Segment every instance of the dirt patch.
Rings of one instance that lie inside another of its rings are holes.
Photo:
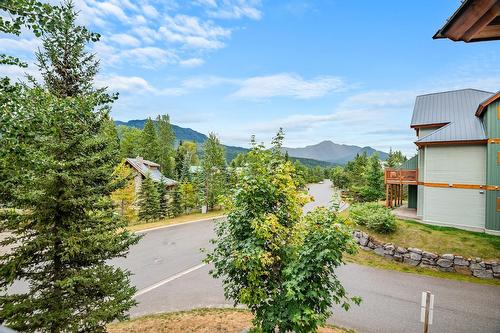
[[[108,330],[109,333],[181,333],[187,332],[198,333],[238,333],[247,328],[251,327],[252,314],[249,311],[240,309],[199,309],[190,311],[160,314],[141,317],[119,323],[109,325]],[[319,330],[320,333],[339,333],[354,332],[332,327],[326,327]]]

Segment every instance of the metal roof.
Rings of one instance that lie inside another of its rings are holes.
[[[145,177],[150,176],[153,181],[157,182],[161,182],[168,186],[173,186],[177,184],[175,180],[165,177],[156,166],[159,166],[159,164],[146,160],[135,158],[126,158],[126,161],[135,169],[139,172]],[[155,167],[153,168],[148,167],[148,165]]]
[[[399,169],[408,170],[416,170],[418,167],[418,155],[416,155],[404,162],[399,166]]]
[[[418,96],[416,99],[411,123],[411,127],[427,126],[435,124],[441,128],[419,139],[416,143],[448,141],[459,141],[482,140],[487,139],[481,119],[474,115],[480,103],[493,95],[493,93],[474,89],[463,89],[461,90],[449,91]]]

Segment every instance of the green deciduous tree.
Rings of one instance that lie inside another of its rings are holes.
[[[193,209],[198,206],[199,199],[198,192],[195,186],[192,182],[187,181],[183,181],[177,186],[179,186],[180,206],[183,213],[189,213]]]
[[[208,209],[212,208],[217,202],[218,197],[224,193],[226,182],[226,168],[225,151],[218,138],[214,133],[210,133],[208,139],[204,144],[203,157],[201,164],[202,170],[201,175],[201,182],[203,189],[204,203],[207,208]]]
[[[175,178],[175,149],[174,151],[175,136],[174,132],[170,123],[170,119],[168,115],[162,115],[157,117],[156,122],[158,130],[158,138],[159,152],[158,163],[160,164],[162,173],[167,177],[171,178]]]
[[[342,219],[326,209],[319,209],[303,217],[302,206],[307,200],[306,194],[299,191],[294,177],[295,173],[294,166],[281,155],[282,132],[273,141],[273,147],[267,150],[253,141],[253,148],[246,156],[246,164],[238,178],[236,187],[225,203],[229,213],[226,221],[217,224],[214,250],[207,256],[207,261],[213,263],[215,268],[210,272],[215,278],[222,278],[226,297],[237,303],[245,304],[254,314],[254,325],[264,332],[313,332],[329,318],[332,304],[339,304],[348,309],[351,300],[358,303],[359,298],[349,298],[334,272],[334,268],[341,264],[343,252],[353,253],[356,247],[349,228]]]
[[[139,191],[138,197],[138,201],[139,209],[138,216],[140,220],[149,221],[159,219],[161,216],[160,196],[156,185],[151,178],[148,176],[143,179],[141,187]]]
[[[61,8],[40,1],[32,0],[2,0],[0,3],[0,32],[8,34],[13,34],[19,36],[22,32],[24,27],[30,30],[39,38],[47,29],[53,29],[58,26],[57,18]],[[15,56],[0,53],[0,64],[15,65],[25,67],[28,65]]]

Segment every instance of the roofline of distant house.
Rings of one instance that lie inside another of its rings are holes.
[[[410,127],[414,129],[429,128],[435,127],[439,127],[444,126],[450,123],[451,122],[445,122],[441,123],[435,123],[423,124],[411,125]]]
[[[417,98],[420,97],[431,95],[447,93],[460,91],[469,90],[473,90],[486,93],[493,94],[493,92],[483,90],[479,89],[471,88],[464,88],[462,89],[448,90],[437,92],[430,93],[418,95],[416,96]]]
[[[477,117],[481,116],[484,111],[487,107],[489,105],[494,102],[500,98],[500,91],[498,91],[498,92],[486,100],[479,104],[478,108],[475,114]]]
[[[451,145],[478,145],[487,144],[489,140],[485,139],[481,139],[477,140],[463,140],[443,141],[423,142],[417,142],[419,141],[414,142],[418,147],[429,146]]]

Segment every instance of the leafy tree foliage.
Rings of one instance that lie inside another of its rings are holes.
[[[202,171],[201,174],[202,185],[204,189],[204,203],[207,209],[213,208],[217,201],[217,198],[224,193],[226,182],[226,168],[225,151],[218,138],[214,133],[210,133],[208,138],[204,145],[203,158],[201,162]]]
[[[174,132],[170,123],[170,119],[168,115],[162,115],[157,117],[156,122],[158,130],[158,138],[159,154],[157,162],[160,164],[162,173],[167,177],[171,178],[175,177],[174,171],[175,167],[174,165],[175,161],[175,152],[174,150],[175,136]]]
[[[179,185],[180,206],[182,213],[189,213],[198,206],[199,200],[198,192],[195,186],[192,182],[186,181],[182,181]]]
[[[103,88],[96,91],[93,87],[93,79],[97,73],[99,67],[94,55],[85,51],[86,43],[90,41],[97,41],[99,36],[89,31],[84,27],[75,25],[77,13],[75,12],[71,2],[66,2],[61,11],[54,12],[54,23],[43,36],[43,52],[37,52],[38,66],[42,75],[45,87],[53,94],[59,97],[75,96],[91,93],[96,93],[103,98],[111,97],[104,93],[105,89]]]
[[[142,151],[141,150],[141,138],[142,132],[140,129],[128,127],[123,125],[118,127],[117,131],[120,139],[120,154],[121,158],[135,157],[141,155]]]
[[[51,30],[55,28],[59,22],[57,20],[60,8],[40,1],[32,0],[2,0],[0,3],[0,32],[8,34],[20,35],[24,27],[30,30],[39,38],[46,30]],[[27,68],[27,64],[16,57],[2,53],[0,53],[0,64],[15,65]],[[4,83],[9,82],[4,80]]]
[[[192,180],[190,169],[191,166],[196,166],[199,164],[199,160],[197,156],[197,146],[195,142],[187,141],[182,141],[177,148],[175,158],[175,172],[178,180],[181,181],[187,180],[190,181]]]
[[[117,153],[105,132],[109,107],[105,103],[113,101],[105,92],[91,89],[94,71],[92,66],[81,67],[77,86],[89,89],[66,91],[65,85],[55,85],[49,80],[41,87],[30,88],[19,85],[12,87],[1,85],[0,93],[0,170],[8,166],[9,174],[0,172],[0,201],[3,205],[0,215],[0,232],[9,231],[12,235],[3,241],[1,245],[17,244],[12,251],[0,256],[0,287],[3,291],[15,281],[21,279],[28,282],[28,292],[0,296],[0,319],[14,329],[29,332],[65,332],[69,331],[104,332],[107,322],[125,318],[128,309],[136,303],[132,298],[135,290],[129,283],[129,272],[106,264],[110,258],[125,255],[130,245],[137,242],[138,238],[124,229],[126,222],[114,213],[110,195],[120,184],[112,173],[117,161]],[[95,36],[74,25],[75,16],[70,6],[63,6],[61,15],[53,15],[52,11],[34,1],[3,1],[1,5],[14,6],[16,12],[8,11],[22,18],[13,22],[35,24],[39,16],[50,15],[44,22],[57,22],[57,26],[52,26],[46,30],[46,38],[69,39],[78,44],[72,44],[60,53],[70,57],[78,53],[81,45],[93,40]],[[51,50],[44,48],[48,66],[41,68],[45,77],[56,76],[57,59],[50,56]],[[61,22],[69,27],[69,34],[60,34],[58,29]],[[79,61],[67,65],[78,66]],[[0,26],[8,26],[2,20]]]
[[[158,161],[159,155],[159,151],[160,147],[159,146],[157,134],[155,126],[151,118],[148,118],[141,133],[140,144],[141,156],[145,159],[152,161]]]
[[[334,186],[339,189],[347,189],[349,185],[349,181],[348,177],[346,173],[342,167],[338,166],[333,169],[330,174],[330,178]]]
[[[398,167],[399,166],[407,160],[407,157],[400,151],[392,151],[392,147],[389,152],[389,155],[387,161],[387,167],[392,168]]]
[[[132,177],[133,171],[131,167],[125,164],[125,161],[122,161],[115,169],[113,173],[117,178],[117,182],[118,181],[125,183],[125,185],[121,188],[116,189],[111,195],[112,199],[119,207],[120,214],[125,217],[128,222],[136,220],[137,216],[137,212],[134,206],[135,196],[135,185],[134,181]]]
[[[169,199],[166,186],[163,182],[160,182],[156,184],[157,186],[157,190],[159,198],[159,218],[169,217]]]
[[[363,173],[364,184],[359,190],[359,195],[362,201],[376,201],[380,199],[385,197],[384,184],[384,173],[382,168],[377,154],[373,154],[369,159],[364,174]]]
[[[161,216],[160,207],[160,196],[157,188],[152,178],[148,176],[143,179],[141,187],[139,191],[138,198],[139,211],[138,214],[140,220],[149,221],[159,219]]]
[[[347,309],[351,301],[359,303],[359,298],[349,298],[334,272],[334,268],[342,264],[343,252],[353,253],[356,248],[349,228],[342,219],[326,209],[319,209],[303,217],[302,208],[308,197],[297,189],[294,166],[281,155],[282,132],[273,141],[273,147],[268,150],[252,141],[253,149],[246,155],[246,164],[238,177],[236,187],[225,203],[229,212],[227,220],[217,225],[214,251],[207,256],[207,261],[213,263],[215,267],[211,274],[216,278],[222,278],[226,297],[237,303],[245,304],[254,314],[254,325],[264,332],[313,332],[329,318],[332,304],[340,304]]]

